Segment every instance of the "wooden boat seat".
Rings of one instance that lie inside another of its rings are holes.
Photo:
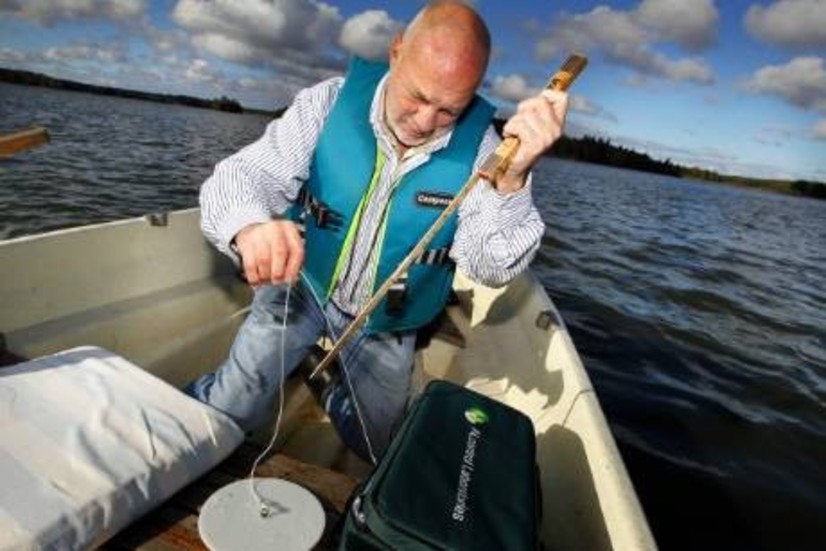
[[[176,494],[164,504],[129,527],[107,542],[101,549],[116,550],[207,550],[199,536],[197,526],[198,512],[212,493],[225,485],[248,476],[250,468],[260,451],[260,447],[247,441],[230,457],[211,471]],[[357,485],[356,480],[343,474],[298,460],[277,452],[261,463],[256,471],[256,476],[281,478],[301,485],[309,490],[320,500],[326,516],[324,535],[315,550],[335,549],[337,526],[350,495]]]

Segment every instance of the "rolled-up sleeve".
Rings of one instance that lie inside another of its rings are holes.
[[[493,287],[503,286],[526,269],[538,250],[544,230],[544,224],[533,202],[531,192],[532,185],[530,176],[523,189],[507,194],[500,194],[485,180],[480,181],[458,209],[459,222],[451,252],[451,257],[463,273],[478,283]],[[476,169],[500,141],[493,130],[489,129],[482,142],[476,164]]]
[[[204,183],[200,191],[201,227],[204,234],[221,252],[233,257],[229,244],[238,231],[251,224],[265,222],[285,213],[297,196],[301,187],[308,177],[311,158],[324,124],[343,81],[343,77],[335,77],[298,93],[291,105],[280,118],[271,122],[258,140],[218,163],[213,173]]]

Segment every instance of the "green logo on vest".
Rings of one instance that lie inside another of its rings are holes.
[[[489,419],[487,414],[481,409],[477,407],[472,407],[464,412],[465,418],[473,425],[483,425],[487,423]]]

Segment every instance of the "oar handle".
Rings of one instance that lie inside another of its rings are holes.
[[[50,138],[47,128],[37,126],[7,134],[0,134],[0,156],[5,156],[12,155],[48,142]]]
[[[340,352],[366,320],[368,315],[376,308],[392,286],[424,252],[429,243],[473,188],[481,177],[494,181],[505,169],[520,145],[516,137],[508,137],[497,148],[483,163],[481,168],[471,176],[408,255],[372,296],[338,339],[332,348],[318,365],[310,376],[312,378],[326,369],[337,357]],[[587,57],[573,53],[549,81],[546,88],[563,91],[567,89],[587,64]]]
[[[488,181],[495,182],[502,173],[506,170],[521,144],[516,136],[509,136],[503,140],[493,153],[485,161],[479,171]],[[567,90],[579,74],[583,71],[587,64],[587,58],[579,54],[571,54],[556,73],[551,77],[544,89],[562,91]]]

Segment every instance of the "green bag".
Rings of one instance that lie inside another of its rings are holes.
[[[431,382],[415,403],[376,470],[354,494],[347,511],[339,549],[348,551],[393,549],[400,550],[448,549],[453,550],[535,550],[539,548],[538,525],[540,516],[534,428],[529,418],[517,410],[463,387],[443,381]]]

